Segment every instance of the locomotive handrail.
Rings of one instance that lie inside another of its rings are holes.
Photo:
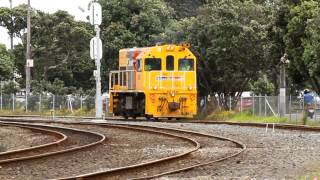
[[[186,82],[187,82],[187,73],[193,73],[194,75],[194,84],[190,85],[188,85],[197,90],[196,79],[196,73],[193,71],[145,71],[143,72],[144,76],[144,87],[149,89],[149,90],[153,89],[151,80],[153,76],[155,76],[157,81],[156,85],[160,89],[185,90],[188,89]],[[109,89],[112,90],[118,89],[121,90],[134,90],[135,88],[135,75],[129,73],[135,73],[138,71],[134,70],[113,70],[115,71],[110,71],[109,78]],[[164,78],[167,81],[171,81],[171,87],[165,87],[163,86],[163,82]],[[175,87],[175,82],[177,82],[176,75],[183,79],[178,80],[180,81],[180,85],[176,86]],[[164,77],[163,73],[164,74],[169,74],[169,76]]]
[[[122,89],[132,89],[134,88],[131,88],[135,86],[134,82],[135,78],[134,79],[132,74],[130,77],[130,82],[129,80],[129,73],[133,73],[137,71],[134,70],[113,70],[115,71],[110,71],[109,76],[109,88],[110,90],[114,90],[115,89],[114,86],[121,86],[118,88]],[[131,83],[132,87],[130,88],[129,86],[129,82]],[[116,76],[117,74],[117,78]]]

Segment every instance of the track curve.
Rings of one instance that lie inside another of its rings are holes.
[[[184,171],[203,166],[226,160],[237,156],[242,153],[246,150],[246,145],[241,142],[232,139],[219,136],[210,135],[208,134],[185,130],[170,128],[166,128],[150,126],[136,125],[120,124],[112,123],[113,126],[126,127],[130,126],[132,127],[152,129],[162,130],[175,132],[179,132],[197,135],[212,138],[214,138],[225,141],[229,141],[237,145],[241,150],[228,156],[221,158],[217,159],[213,161],[197,164],[190,166],[173,170],[161,173],[143,177],[131,178],[129,179],[150,179],[159,177]],[[155,162],[149,162],[138,164],[131,166],[123,167],[106,171],[95,172],[66,178],[60,178],[63,179],[87,179],[85,178],[94,179],[101,179],[106,176],[112,175],[114,173],[120,173],[125,172],[134,168],[136,169],[141,168],[146,168],[151,165],[155,163],[163,163],[177,159],[181,157],[173,157],[175,158],[165,159],[160,159]],[[109,126],[111,124],[109,123],[99,123],[99,125],[105,126]],[[92,123],[78,123],[80,124],[93,125]]]
[[[48,148],[52,148],[52,146],[57,144],[55,144],[48,146],[42,146],[38,148],[30,149],[26,149],[18,150],[17,154],[20,154],[16,157],[14,157],[15,153],[16,152],[8,153],[10,154],[5,154],[1,156],[0,164],[3,164],[15,162],[36,159],[51,156],[59,154],[71,152],[91,147],[101,144],[106,138],[104,135],[96,132],[93,132],[75,129],[71,128],[67,128],[55,126],[37,125],[25,123],[13,122],[0,122],[1,123],[3,124],[19,126],[24,127],[28,127],[42,129],[46,129],[50,131],[53,129],[59,130],[81,133],[91,136],[95,136],[98,140],[94,142],[92,142],[82,145],[65,149],[56,151],[46,152]],[[68,138],[64,139],[64,140],[59,142],[58,144],[62,143],[63,142]],[[30,155],[25,155],[26,153],[27,151]],[[41,153],[37,152],[41,150]],[[21,155],[21,152],[25,154]],[[59,132],[62,134],[64,133]]]
[[[41,148],[45,148],[50,146],[57,145],[67,140],[67,136],[64,134],[60,132],[51,130],[38,128],[26,126],[18,125],[12,125],[4,123],[0,123],[0,125],[7,126],[12,126],[21,128],[28,129],[32,131],[37,131],[45,134],[49,134],[55,136],[58,140],[48,143],[35,146],[27,148],[18,149],[9,151],[1,152],[0,154],[0,158],[5,155],[10,155],[20,153],[24,153],[28,151],[37,150]]]

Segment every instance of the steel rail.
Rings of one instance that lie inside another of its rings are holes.
[[[177,131],[177,130],[184,133],[192,134],[200,136],[202,136],[210,138],[214,138],[222,140],[231,142],[237,145],[240,149],[239,151],[228,156],[223,157],[215,160],[197,164],[183,168],[181,168],[174,170],[161,173],[149,176],[137,178],[132,178],[135,179],[148,179],[157,178],[163,176],[181,172],[208,165],[226,160],[237,156],[244,152],[247,148],[245,144],[239,141],[233,139],[215,135],[212,135],[204,133],[194,132],[196,131],[185,130],[173,128],[166,128],[150,126],[142,126],[143,127],[149,128],[153,128],[163,130]],[[142,127],[140,126],[142,125],[135,125],[133,126],[137,126]]]
[[[181,139],[190,143],[193,144],[194,147],[182,153],[175,155],[147,162],[129,166],[117,168],[110,170],[108,170],[108,173],[112,173],[126,170],[135,168],[141,166],[149,165],[159,163],[159,162],[172,160],[187,156],[196,151],[200,149],[200,144],[196,141],[190,138],[169,133],[152,130],[148,129],[144,129],[137,127],[131,127],[119,125],[105,124],[104,123],[103,127],[107,126],[113,128],[118,128],[131,130],[145,132],[157,134],[161,134],[167,136],[176,138]],[[58,178],[61,179],[75,179],[87,177],[92,177],[92,172],[91,174],[87,174],[75,177]],[[96,175],[102,173],[104,174],[106,172],[95,172],[94,175]],[[11,120],[9,124],[17,124]],[[71,124],[75,124],[82,125],[82,123],[72,123]],[[42,127],[44,125],[37,125],[35,126],[40,126]],[[26,124],[25,122],[23,123],[17,123],[20,124]],[[62,123],[65,124],[70,124],[70,123]],[[90,124],[93,125],[98,125],[96,124]]]
[[[206,124],[219,124],[235,126],[257,127],[261,128],[265,128],[267,124],[274,124],[275,129],[293,130],[304,131],[313,131],[318,132],[320,131],[320,127],[319,126],[315,126],[297,125],[288,124],[274,123],[243,123],[233,122],[209,121],[192,120],[188,120],[186,121],[161,121],[159,122],[176,123],[185,123]],[[214,161],[208,162],[202,165],[199,164],[192,167],[180,169],[181,170],[174,170],[170,172],[167,172],[153,176],[144,177],[138,178],[136,179],[145,179],[154,178],[174,173],[188,170],[193,168],[210,164],[217,162],[220,162],[225,160],[236,156],[238,155],[242,152],[239,152],[239,154],[229,155],[231,156],[221,158]],[[99,123],[88,123],[82,122],[84,123],[76,123],[78,124],[99,125]],[[55,123],[69,124],[73,124],[71,122],[67,123],[62,122],[64,121],[60,121]],[[49,123],[51,122],[52,124],[52,121],[40,121],[43,122]],[[142,120],[135,120],[135,122],[140,122],[144,120]],[[37,120],[30,120],[34,122],[40,122]],[[132,122],[134,121],[129,121],[125,120],[128,122]],[[121,120],[121,118],[120,118],[116,120]],[[22,120],[20,119],[14,119],[17,120]],[[122,125],[124,124],[120,124],[118,125]]]
[[[111,123],[87,123],[83,122],[75,123],[68,122],[68,123],[61,122],[57,122],[57,123],[77,125],[88,125],[105,126],[122,128],[133,129],[132,127],[136,127],[135,130],[141,131],[145,131],[144,127],[145,128],[151,129],[166,130],[178,132],[182,133],[186,133],[218,139],[231,142],[235,144],[242,149],[236,153],[232,154],[231,155],[208,162],[194,165],[179,169],[151,176],[145,177],[140,178],[142,179],[147,179],[154,178],[170,174],[184,171],[203,166],[222,161],[229,159],[236,156],[240,154],[246,150],[246,145],[238,141],[228,138],[201,133],[185,130],[170,128],[165,128],[149,126],[121,124]],[[92,178],[103,175],[116,173],[123,172],[136,168],[141,168],[156,164],[157,163],[163,163],[184,157],[188,154],[181,156],[173,156],[159,159],[152,161],[147,162],[133,165],[116,168],[109,170],[90,173],[70,177],[58,178],[63,180],[70,179],[79,179]],[[177,135],[169,134],[175,136]],[[195,152],[195,150],[191,152]]]
[[[98,138],[98,140],[87,144],[75,147],[69,148],[62,150],[45,153],[38,154],[34,155],[16,158],[1,160],[0,159],[0,164],[10,163],[15,162],[27,160],[31,160],[46,157],[61,154],[65,153],[72,152],[79,150],[81,150],[98,145],[105,141],[106,137],[102,134],[95,132],[88,131],[75,129],[71,128],[60,127],[56,126],[38,125],[30,124],[26,123],[22,123],[14,122],[10,121],[12,122],[6,122],[6,124],[14,125],[18,125],[36,127],[54,129],[58,129],[66,131],[76,132],[86,134],[90,136],[94,136]],[[1,124],[1,120],[0,122]]]
[[[193,148],[179,154],[174,155],[150,161],[132,165],[120,167],[118,168],[109,169],[105,171],[101,171],[90,173],[75,176],[59,178],[57,179],[63,180],[74,179],[93,178],[94,176],[98,176],[102,175],[109,174],[117,173],[127,171],[135,168],[144,167],[150,165],[156,164],[158,163],[170,161],[184,157],[185,157],[196,151],[200,149],[200,143],[199,143],[193,139],[186,137],[170,133],[146,129],[139,127],[130,126],[126,126],[119,124],[100,124],[90,123],[86,124],[80,123],[73,123],[71,124],[82,125],[95,125],[97,126],[117,128],[126,129],[143,132],[153,133],[156,134],[160,134],[171,137],[181,139],[185,141],[187,141],[193,144],[194,146]]]
[[[244,152],[247,148],[245,144],[236,140],[220,136],[213,135],[186,130],[171,128],[167,128],[151,126],[140,125],[124,124],[119,124],[111,123],[112,125],[117,126],[128,126],[140,128],[155,129],[165,131],[171,131],[175,132],[191,134],[200,136],[222,140],[231,142],[237,145],[240,149],[239,151],[230,155],[211,161],[203,163],[201,163],[189,166],[183,168],[179,168],[171,171],[164,172],[162,173],[149,176],[137,178],[132,178],[135,179],[150,179],[160,177],[166,175],[172,174],[189,170],[195,168],[204,166],[223,161],[237,156]],[[94,178],[98,176],[110,174],[115,173],[124,172],[130,169],[137,168],[144,168],[148,166],[153,164],[146,163],[143,163],[128,167],[124,167],[117,169],[102,172],[98,172],[90,173],[73,177],[67,178],[65,179],[69,179]],[[87,125],[110,125],[110,123],[80,123],[78,124]],[[168,161],[170,159],[166,160],[167,159],[160,160],[160,159],[155,163],[163,163]],[[174,158],[177,159],[179,158]]]
[[[67,136],[64,134],[60,132],[46,129],[32,127],[19,125],[9,125],[4,123],[0,123],[0,125],[7,126],[12,126],[21,128],[28,129],[32,131],[36,131],[47,134],[50,134],[58,138],[58,140],[48,143],[35,146],[27,148],[16,149],[14,150],[2,152],[0,154],[0,158],[5,155],[10,155],[18,153],[23,153],[34,150],[38,150],[42,148],[46,148],[52,146],[57,145],[67,140]]]

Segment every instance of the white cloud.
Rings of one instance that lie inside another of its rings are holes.
[[[74,16],[76,20],[86,20],[86,14],[82,12],[78,9],[79,6],[85,9],[87,9],[87,5],[92,0],[30,0],[31,4],[32,7],[40,10],[45,12],[52,13],[56,12],[58,10],[63,10],[67,11]],[[7,30],[1,27],[0,28],[0,43],[6,44],[7,47],[10,47],[10,39],[7,33]],[[21,4],[27,4],[27,0],[12,0],[13,6],[13,7],[17,6]],[[10,5],[9,0],[0,0],[0,7],[9,7]],[[14,44],[18,43],[17,39]]]

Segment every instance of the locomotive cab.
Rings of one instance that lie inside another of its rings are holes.
[[[110,94],[110,112],[116,115],[127,117],[135,117],[142,116],[158,118],[164,117],[167,118],[191,118],[197,113],[197,95],[196,72],[196,58],[185,45],[164,45],[144,48],[136,48],[120,50],[119,57],[119,71],[111,71],[109,80]]]

